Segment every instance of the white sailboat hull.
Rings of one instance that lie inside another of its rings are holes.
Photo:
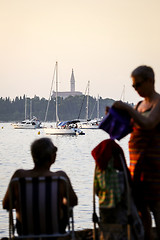
[[[25,124],[13,124],[14,129],[35,129],[39,127],[35,125],[33,125],[27,124],[29,125]]]
[[[48,128],[44,129],[44,130],[47,135],[76,135],[77,134],[75,130],[73,129],[69,129],[55,128]]]
[[[78,127],[78,128],[83,129],[98,129],[98,128],[100,121],[101,120],[93,120],[89,121],[77,123]]]
[[[98,129],[98,127],[99,126],[95,125],[96,126],[83,124],[78,126],[80,129]]]

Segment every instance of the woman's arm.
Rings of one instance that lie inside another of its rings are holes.
[[[148,117],[143,116],[143,115],[136,110],[131,106],[128,104],[124,103],[121,101],[116,101],[113,105],[113,107],[123,110],[127,111],[131,117],[141,128],[146,129],[152,129],[156,127],[159,122],[160,124],[160,100],[158,100],[153,107]]]
[[[9,191],[10,183],[13,178],[17,177],[17,175],[19,172],[19,170],[18,170],[12,175],[14,176],[12,176],[7,189],[4,197],[2,203],[3,209],[9,210],[9,200],[10,202],[9,195]],[[15,194],[15,191],[12,192]]]
[[[2,203],[3,209],[9,210],[9,190],[8,188],[3,199]]]

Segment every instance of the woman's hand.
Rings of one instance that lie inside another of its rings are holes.
[[[133,117],[134,122],[138,124],[141,128],[150,130],[151,129],[155,128],[160,122],[160,113],[159,115],[160,109],[160,99],[159,97],[156,103],[153,107],[148,117],[145,116],[141,113],[136,110],[130,105],[121,101],[117,101],[113,104],[113,108],[114,107],[121,110],[127,111],[131,117],[132,119]]]
[[[115,101],[113,105],[114,108],[115,106],[115,108],[123,110],[128,111],[130,107],[128,104],[121,101]]]

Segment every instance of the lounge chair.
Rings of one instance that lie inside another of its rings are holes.
[[[74,238],[74,230],[73,209],[69,205],[69,196],[68,181],[63,177],[46,177],[32,178],[26,177],[28,178],[16,178],[11,181],[10,186],[10,198],[9,221],[9,238],[12,239],[14,238],[19,239],[29,239],[33,238],[40,239],[63,237],[69,236],[70,235],[73,240]],[[66,196],[67,202],[65,209],[65,216],[66,220],[67,230],[61,230],[62,224],[60,218],[60,201],[59,187],[62,182],[65,187]],[[15,186],[19,193],[19,201],[20,211],[22,219],[21,224],[21,233],[17,234],[15,214],[14,205],[14,194],[13,190]]]

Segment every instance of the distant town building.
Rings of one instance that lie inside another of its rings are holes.
[[[82,95],[82,92],[76,91],[75,90],[75,79],[73,70],[72,68],[72,72],[70,82],[70,91],[60,92],[58,90],[57,96],[64,98],[68,98],[66,97],[70,96]],[[56,93],[54,90],[52,95],[53,99],[56,95]]]

